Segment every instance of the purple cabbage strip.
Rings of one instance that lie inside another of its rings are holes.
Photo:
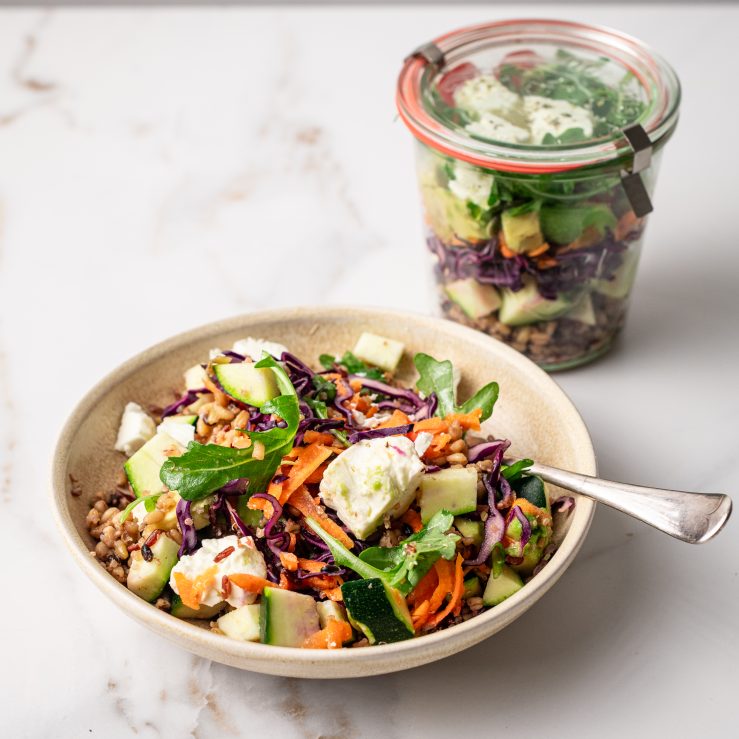
[[[273,509],[272,515],[264,528],[265,537],[269,539],[272,534],[272,529],[279,519],[282,513],[283,507],[275,497],[267,493],[256,493],[250,497],[267,500],[270,503]]]
[[[345,394],[339,395],[337,387],[337,394],[333,402],[335,408],[341,412],[345,416],[346,420],[347,426],[354,426],[354,419],[351,410],[347,408],[342,404],[353,397],[353,393],[350,387]]]
[[[220,353],[233,361],[230,363],[238,363],[243,362],[247,359],[245,356],[231,350],[227,350]]]
[[[226,495],[240,495],[245,493],[248,487],[249,480],[246,478],[239,478],[229,482],[217,491]]]
[[[414,428],[412,424],[401,425],[401,426],[378,429],[368,429],[351,433],[348,437],[349,442],[354,444],[360,441],[391,436],[402,435],[410,432]]]
[[[301,360],[291,353],[283,351],[280,360],[284,365],[290,379],[299,397],[303,396],[313,388],[313,383],[312,379],[315,373]]]
[[[238,529],[241,537],[250,536],[254,537],[255,532],[252,531],[244,522],[239,515],[234,505],[226,498],[224,498],[225,504],[234,528]]]
[[[506,530],[515,518],[521,523],[522,529],[522,533],[520,541],[521,550],[523,550],[531,537],[532,530],[530,522],[523,512],[520,507],[516,505],[511,510],[506,527]]]
[[[296,575],[296,579],[300,580],[304,580],[316,577],[327,576],[333,577],[347,575],[347,570],[327,562],[327,566],[324,570],[316,572],[312,572],[299,569]],[[327,567],[329,571],[326,571]]]
[[[424,405],[424,401],[415,393],[411,390],[403,388],[394,387],[386,383],[358,375],[350,375],[349,380],[356,380],[360,382],[363,388],[385,395],[391,398],[396,398],[405,401],[418,410]]]
[[[562,496],[551,502],[551,508],[552,512],[565,513],[570,514],[575,505],[575,499],[571,496]]]
[[[468,463],[475,463],[481,460],[489,457],[498,452],[501,445],[505,444],[505,440],[497,440],[493,441],[485,442],[470,447],[468,451]]]
[[[501,541],[505,530],[505,522],[503,516],[493,505],[484,524],[483,537],[477,557],[471,560],[465,561],[465,565],[474,566],[485,564],[491,555],[493,548],[497,542]]]
[[[176,401],[164,408],[161,415],[162,419],[178,413],[185,407],[195,402],[200,394],[209,392],[206,387],[193,390],[189,390],[181,397]]]
[[[182,534],[182,541],[177,555],[181,558],[183,555],[192,553],[196,548],[198,544],[198,540],[196,530],[192,521],[191,510],[191,501],[187,500],[181,498],[177,503],[176,510],[176,515],[179,527]]]

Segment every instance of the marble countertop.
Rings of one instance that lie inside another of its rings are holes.
[[[254,309],[327,301],[430,310],[428,295],[409,276],[426,273],[409,135],[395,118],[393,91],[400,60],[411,48],[443,31],[491,16],[553,15],[612,25],[642,37],[675,63],[684,84],[683,118],[667,149],[628,326],[616,350],[595,365],[555,377],[581,410],[592,432],[603,475],[647,484],[731,492],[737,488],[739,404],[739,258],[736,240],[737,102],[727,75],[739,62],[739,8],[724,6],[524,6],[479,7],[115,10],[0,11],[0,552],[3,585],[1,698],[5,737],[224,737],[264,733],[278,737],[441,737],[449,734],[539,736],[729,736],[736,728],[736,666],[739,661],[739,521],[736,517],[717,540],[698,549],[683,545],[609,510],[599,509],[584,549],[559,585],[513,626],[471,651],[406,673],[352,681],[310,682],[249,674],[195,658],[118,613],[77,570],[53,527],[46,494],[50,451],[63,420],[89,385],[139,349],[191,326]]]

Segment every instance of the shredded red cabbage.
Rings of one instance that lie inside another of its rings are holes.
[[[164,418],[178,413],[185,407],[195,402],[200,394],[208,392],[207,388],[198,388],[200,389],[189,390],[181,397],[178,400],[167,406],[162,410],[161,417]]]
[[[239,515],[234,505],[226,498],[224,498],[225,505],[231,519],[233,528],[243,537],[248,536],[254,536],[254,532],[246,525]]]
[[[360,441],[391,436],[402,435],[411,432],[414,425],[410,424],[386,428],[368,429],[351,433],[348,437],[349,442],[354,444]]]
[[[178,553],[180,558],[186,554],[192,553],[198,547],[198,540],[196,530],[194,526],[191,514],[191,501],[180,498],[177,503],[176,510],[176,515],[179,527],[182,534],[182,541]]]
[[[382,394],[390,398],[394,398],[405,401],[417,410],[424,406],[424,401],[420,398],[418,394],[409,389],[394,387],[386,383],[359,375],[350,375],[348,380],[355,380],[360,382],[363,388]]]
[[[562,496],[551,502],[551,512],[564,513],[570,514],[575,505],[575,499],[571,496]]]
[[[519,506],[514,505],[511,509],[508,515],[508,519],[506,525],[506,532],[513,521],[517,519],[520,523],[522,527],[522,533],[519,544],[521,551],[522,551],[530,539],[532,531],[531,524]]]
[[[264,531],[265,537],[269,539],[272,534],[272,530],[282,514],[283,507],[275,497],[267,493],[256,493],[250,497],[252,498],[263,499],[268,501],[272,505],[273,512],[269,520],[264,527]]]

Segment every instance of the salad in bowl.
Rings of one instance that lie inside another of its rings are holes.
[[[414,386],[405,386],[394,378],[406,347],[394,339],[363,332],[353,349],[337,356],[322,353],[313,367],[280,344],[250,337],[236,342],[230,350],[216,349],[184,373],[182,393],[165,408],[146,407],[145,398],[132,399],[123,410],[115,447],[122,455],[120,476],[90,502],[86,523],[100,565],[142,599],[180,619],[196,620],[232,640],[308,649],[356,648],[411,639],[458,624],[502,603],[535,577],[555,551],[556,518],[569,515],[574,503],[568,496],[551,501],[546,484],[528,471],[532,460],[508,460],[509,441],[484,434],[481,426],[492,414],[500,391],[492,381],[464,400],[458,399],[459,376],[451,362],[418,352],[412,358],[418,375]]]

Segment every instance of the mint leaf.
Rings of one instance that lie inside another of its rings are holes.
[[[308,524],[328,546],[337,565],[351,569],[364,579],[377,578],[381,579],[385,585],[395,588],[404,595],[408,594],[439,558],[450,560],[454,557],[459,535],[447,533],[453,522],[453,516],[445,511],[440,511],[433,516],[426,526],[394,547],[372,547],[363,551],[359,557],[350,552],[337,540],[322,529],[319,524],[312,519],[306,519]]]
[[[469,399],[459,406],[456,403],[452,362],[448,360],[439,361],[427,354],[419,353],[413,359],[420,376],[417,382],[417,388],[428,397],[431,393],[435,393],[438,401],[436,414],[442,418],[452,413],[468,413],[478,408],[482,411],[481,416],[481,422],[490,417],[499,394],[499,387],[497,383],[492,382],[482,388]]]
[[[521,459],[510,465],[503,465],[501,468],[501,474],[507,481],[512,482],[517,480],[523,476],[526,470],[534,464],[534,461],[530,459]]]
[[[260,409],[261,413],[277,415],[287,423],[285,428],[276,427],[263,432],[243,432],[252,439],[252,445],[245,449],[234,449],[212,444],[205,445],[191,441],[184,455],[167,459],[160,471],[160,479],[171,490],[175,490],[186,500],[200,500],[233,480],[245,478],[249,481],[248,492],[253,493],[264,491],[279,465],[283,456],[292,448],[300,417],[297,394],[289,378],[282,367],[271,356],[265,356],[254,367],[271,367],[277,376],[277,384],[283,394],[265,403]],[[254,444],[258,442],[264,446],[263,459],[253,459]]]

